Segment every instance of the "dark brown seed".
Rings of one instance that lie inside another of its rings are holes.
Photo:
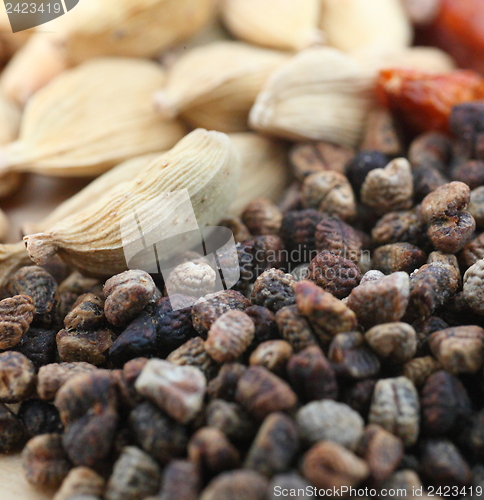
[[[263,366],[277,375],[281,375],[285,373],[287,363],[293,353],[293,349],[289,343],[283,340],[271,340],[273,341],[268,341],[261,344],[254,350],[249,359],[249,364],[252,366]]]
[[[104,301],[100,298],[92,293],[87,293],[78,297],[71,310],[64,319],[64,325],[66,329],[91,330],[98,329],[105,325],[104,306]]]
[[[161,471],[157,463],[147,454],[138,448],[133,446],[129,446],[124,448],[121,455],[116,462],[112,473],[109,479],[104,497],[107,500],[136,500],[143,499],[147,496],[152,495],[158,492],[161,478]]]
[[[22,463],[25,474],[28,481],[35,486],[58,487],[67,475],[72,466],[64,449],[61,435],[57,434],[44,434],[36,437],[29,440],[22,452]]]
[[[426,381],[431,374],[441,369],[441,364],[432,356],[416,357],[403,365],[403,375],[410,379],[416,387],[421,387]]]
[[[283,307],[291,305],[295,303],[294,287],[295,281],[291,274],[287,274],[280,270],[271,268],[265,271],[258,277],[254,284],[250,297],[251,302],[255,305],[263,306],[274,312],[277,311]]]
[[[64,362],[87,362],[96,365],[103,365],[106,361],[109,350],[113,344],[114,338],[114,333],[108,329],[102,329],[94,331],[88,331],[68,330],[64,329],[59,331],[56,337],[57,348],[60,360]]]
[[[279,209],[274,204],[268,200],[263,198],[258,198],[251,201],[245,208],[241,216],[243,222],[251,233],[255,236],[273,234],[277,234],[281,226],[283,215]]]
[[[217,376],[212,380],[210,382],[207,388],[207,392],[210,398],[215,399],[219,398],[228,401],[233,401],[239,379],[247,369],[244,365],[237,363],[227,363],[222,366]]]
[[[421,473],[424,478],[437,487],[453,486],[455,485],[460,486],[468,484],[471,478],[471,472],[468,465],[464,460],[459,451],[451,441],[443,440],[428,440],[423,444],[423,448],[420,467]]]
[[[469,416],[471,409],[471,403],[467,391],[460,380],[443,370],[441,370],[430,375],[422,389],[420,403],[421,401],[422,429],[427,435],[434,436],[441,436],[445,435],[455,427],[463,417]]]
[[[268,489],[268,482],[266,478],[254,471],[246,470],[237,470],[223,473],[214,478],[202,492],[200,496],[200,500],[265,500]]]
[[[345,174],[345,165],[354,157],[354,151],[342,146],[323,141],[312,142],[296,144],[291,150],[289,159],[293,171],[296,177],[301,180],[313,173],[332,170]]]
[[[417,349],[417,338],[415,330],[410,324],[400,322],[377,325],[372,328],[365,333],[365,339],[373,350],[383,359],[395,364],[400,364],[413,358]]]
[[[304,179],[301,190],[302,194],[301,200],[304,207],[308,209],[316,209],[329,215],[340,217],[343,220],[355,219],[356,213],[356,200],[350,183],[344,174],[334,171],[324,171],[311,174]]]
[[[409,211],[393,212],[384,215],[375,225],[372,230],[371,235],[372,241],[375,246],[380,246],[405,242],[418,246],[425,244],[427,242],[426,233],[426,227],[420,216],[419,208],[415,208]]]
[[[61,386],[71,378],[79,374],[93,371],[97,368],[89,363],[81,362],[75,363],[54,363],[43,366],[39,369],[37,384],[37,392],[40,398],[44,400],[53,400]]]
[[[350,451],[336,443],[327,442],[323,441],[313,446],[303,457],[302,473],[315,487],[324,489],[331,488],[340,489],[344,486],[349,487],[355,486],[368,477],[370,471],[368,465]]]
[[[314,282],[320,287],[329,292],[337,298],[341,299],[349,295],[352,289],[359,284],[361,277],[361,273],[356,264],[349,260],[328,251],[323,251],[315,256],[309,265],[306,278]]]
[[[150,275],[144,271],[138,270],[130,270],[114,276],[106,281],[103,289],[106,299],[104,307],[106,316],[109,322],[116,326],[121,326],[130,322],[147,304],[156,299],[157,289]]]
[[[417,335],[417,355],[421,356],[430,354],[430,349],[428,345],[428,341],[432,333],[436,331],[445,329],[450,326],[441,318],[436,316],[429,316],[429,317],[415,321],[412,325],[416,331]]]
[[[403,150],[403,146],[397,129],[397,125],[391,113],[386,108],[378,107],[369,112],[362,143],[360,147],[361,150],[375,150],[392,157],[400,156]]]
[[[137,405],[131,412],[129,416],[129,425],[135,441],[141,448],[163,465],[168,463],[173,458],[182,456],[186,448],[188,441],[188,435],[185,427],[177,423],[168,417],[151,402],[145,401]]]
[[[336,217],[329,217],[325,216],[318,224],[315,233],[315,243],[318,253],[326,250],[334,254],[349,260],[355,263],[359,262],[363,248],[363,244],[361,236],[353,227]],[[309,262],[314,256],[313,256],[305,262]]]
[[[107,457],[111,449],[115,435],[119,417],[118,418],[117,405],[118,401],[115,380],[111,372],[104,370],[96,370],[90,373],[79,374],[65,382],[56,394],[55,404],[59,411],[61,420],[65,427],[65,432],[63,436],[63,444],[69,457],[75,465],[84,465],[93,467],[100,461]]]
[[[250,301],[239,292],[231,290],[210,294],[198,301],[192,308],[192,314],[193,326],[202,336],[206,336],[212,324],[216,319],[229,310],[237,310],[242,311],[251,305]]]
[[[78,272],[74,272],[59,285],[58,290],[59,297],[58,316],[62,321],[72,308],[78,297],[86,293],[92,292],[99,296],[102,292],[102,286],[98,279],[85,277]]]
[[[316,210],[312,209],[298,211],[294,210],[289,212],[285,215],[281,225],[280,235],[284,242],[285,246],[290,253],[291,262],[299,263],[309,262],[316,252],[316,239],[315,241],[316,228],[323,218],[323,214]]]
[[[201,480],[200,473],[195,464],[185,460],[172,460],[163,471],[161,482],[162,486],[157,498],[159,500],[197,500],[199,491],[201,484]]]
[[[23,336],[27,331],[34,318],[35,309],[33,301],[31,297],[26,295],[18,295],[13,297],[4,299],[0,301],[0,349],[3,350],[9,349],[17,345]]]
[[[424,252],[419,248],[409,243],[395,243],[382,246],[376,249],[373,255],[372,266],[376,269],[381,271],[385,274],[389,274],[400,271],[411,273],[426,263],[427,258]]]
[[[14,351],[8,351],[0,354],[0,401],[4,403],[18,403],[28,398],[35,388],[36,376],[36,370],[32,362],[22,354]]]
[[[224,227],[228,228],[232,233],[234,237],[234,242],[238,243],[242,242],[251,238],[251,234],[248,229],[239,217],[231,217],[233,218],[221,220],[218,225]]]
[[[353,289],[349,296],[347,304],[355,312],[359,322],[365,327],[369,327],[379,324],[399,321],[405,313],[407,307],[409,295],[409,278],[407,273],[401,272],[397,272],[375,281],[367,282]]]
[[[251,319],[243,312],[236,310],[232,310],[225,313],[221,316],[211,325],[205,345],[206,352],[218,363],[232,362],[239,358],[246,350],[252,342],[254,335],[255,326]]]
[[[459,181],[467,184],[470,188],[472,190],[484,184],[484,161],[480,160],[464,160],[466,161],[461,161],[454,165],[450,173],[453,181]]]
[[[214,399],[207,405],[206,412],[206,421],[207,425],[220,429],[231,441],[244,443],[252,439],[257,429],[256,424],[244,409],[238,403],[230,402],[220,399]]]
[[[12,295],[27,295],[31,297],[35,308],[34,323],[40,326],[49,326],[54,318],[55,310],[58,300],[57,284],[52,276],[42,268],[37,266],[28,266],[20,269],[10,277],[7,286],[8,292]]]
[[[391,474],[396,470],[404,454],[404,445],[400,439],[378,425],[369,424],[366,428],[358,448],[358,453],[369,465],[372,479],[378,482],[385,480]]]
[[[0,403],[0,453],[10,453],[20,450],[28,437],[28,433],[25,428],[21,419],[3,404]]]
[[[22,354],[32,361],[36,368],[52,363],[56,360],[57,349],[56,348],[56,332],[57,331],[31,327],[22,337],[14,349]]]
[[[168,361],[175,365],[182,366],[193,366],[200,369],[205,375],[207,379],[211,379],[216,372],[217,366],[213,359],[211,358],[206,349],[205,343],[201,337],[197,337],[189,340],[173,351],[171,353],[167,358]]]
[[[338,387],[334,370],[318,346],[314,345],[308,347],[291,357],[287,366],[287,372],[291,385],[300,398],[306,402],[322,399],[336,399],[338,394]]]
[[[347,388],[343,395],[342,400],[365,418],[367,418],[369,412],[375,386],[377,381],[374,379],[368,379],[364,380],[358,381],[355,384]]]
[[[451,374],[464,373],[476,373],[481,367],[484,361],[484,330],[478,326],[471,325],[456,327],[434,332],[429,339],[429,344],[433,354],[435,355],[445,369]]]
[[[366,345],[365,338],[360,332],[349,332],[336,335],[330,343],[328,357],[331,362],[335,372],[339,375],[355,379],[361,379],[370,377],[376,375],[380,370],[380,361],[373,351]]]
[[[242,252],[239,256],[239,261],[241,268],[242,279],[246,285],[255,281],[258,276],[268,269],[273,268],[280,268],[285,266],[286,262],[286,254],[283,241],[279,236],[273,235],[257,236],[238,245],[240,251]]]
[[[355,191],[355,192],[359,198],[361,189],[361,188],[369,172],[377,168],[383,168],[388,164],[389,160],[387,155],[380,151],[365,148],[357,153],[352,160],[347,163],[345,167],[345,172]]]
[[[265,307],[259,306],[251,306],[243,311],[250,317],[254,324],[255,329],[254,334],[254,339],[248,349],[249,352],[253,351],[258,345],[264,342],[276,339],[279,337],[277,325],[275,319],[274,313]]]
[[[276,313],[275,318],[280,334],[292,347],[296,353],[309,346],[316,345],[317,341],[312,329],[307,319],[299,313],[296,305],[295,305],[282,308]]]
[[[410,281],[410,291],[408,312],[411,318],[416,319],[425,319],[432,315],[435,310],[446,302],[457,290],[459,286],[459,277],[451,266],[445,266],[437,264],[424,264],[419,270],[412,274]]]
[[[337,333],[353,330],[357,326],[356,317],[353,311],[346,306],[343,302],[335,298],[332,294],[324,291],[312,282],[307,280],[303,280],[295,284],[296,302],[299,313],[305,316],[322,342],[327,342]]]
[[[427,234],[437,250],[448,253],[455,253],[464,247],[471,237],[475,229],[475,222],[473,218],[465,209],[470,199],[470,189],[466,184],[455,181],[438,188],[434,191],[426,196],[421,205],[421,212],[423,220],[429,225]]]
[[[245,468],[252,469],[262,474],[270,477],[275,474],[289,470],[291,464],[295,456],[299,449],[298,429],[292,419],[282,413],[273,413],[264,420],[257,435],[250,448],[244,463]]]
[[[105,487],[105,480],[98,474],[90,468],[81,466],[71,469],[55,496],[55,500],[70,500],[71,498],[94,497],[102,497]]]
[[[288,384],[265,368],[258,366],[248,368],[239,379],[235,397],[236,401],[243,405],[247,410],[251,414],[258,420],[262,420],[271,413],[277,411],[287,411],[292,409],[295,405],[297,401],[297,397]]]
[[[218,474],[224,471],[237,468],[240,464],[240,455],[236,448],[233,446],[222,431],[216,428],[210,427],[203,427],[194,434],[189,441],[187,451],[189,460],[193,463],[204,473],[204,477]]]
[[[63,432],[63,426],[60,419],[59,413],[55,406],[42,400],[34,399],[23,401],[18,412],[18,417],[22,422],[29,437],[33,437],[40,434],[61,433]]]

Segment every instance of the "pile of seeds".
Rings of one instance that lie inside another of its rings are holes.
[[[174,311],[160,276],[132,269],[103,281],[73,272],[56,257],[44,266],[21,267],[8,278],[0,308],[0,451],[21,451],[26,477],[34,485],[59,488],[54,500],[271,500],[295,489],[301,499],[323,488],[357,498],[392,494],[393,498],[432,496],[480,497],[484,486],[484,232],[484,193],[480,144],[484,103],[472,102],[454,107],[450,121],[455,138],[438,133],[426,133],[413,140],[406,159],[391,120],[370,120],[363,148],[357,152],[324,142],[296,144],[289,156],[296,180],[278,206],[264,199],[253,200],[238,218],[222,221],[236,235],[241,277],[233,289],[207,295],[191,305]],[[185,293],[204,286],[204,275],[180,263],[168,280]],[[190,304],[189,297],[180,294],[176,302]],[[194,260],[194,268],[207,265]]]

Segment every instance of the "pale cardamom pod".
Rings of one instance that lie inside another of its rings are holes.
[[[85,63],[60,75],[46,87],[34,95],[27,105],[22,119],[19,139],[0,150],[0,172],[25,171],[57,176],[83,176],[98,175],[124,160],[144,154],[166,150],[174,145],[185,133],[184,127],[176,121],[164,121],[154,110],[151,99],[153,92],[165,83],[165,73],[159,65],[151,61],[125,58],[100,58]]]
[[[46,217],[40,222],[33,224],[25,224],[22,229],[24,234],[30,234],[36,232],[41,232],[45,230],[69,216],[83,210],[88,206],[96,201],[114,187],[126,181],[133,179],[140,171],[151,163],[154,159],[159,157],[161,153],[152,153],[125,161],[98,177],[76,194],[59,205]]]
[[[180,116],[193,126],[228,132],[244,131],[248,129],[248,115],[251,107],[270,74],[288,59],[288,55],[277,51],[263,49],[239,42],[227,41],[213,43],[191,50],[179,58],[168,72],[167,83],[165,87],[155,94],[156,105],[161,115],[167,119]]]
[[[321,28],[325,34],[329,46],[348,52],[373,48],[384,51],[400,49],[410,46],[413,34],[412,27],[403,7],[401,0],[322,0],[321,17]]]
[[[217,0],[81,0],[71,13],[57,18],[49,22],[49,33],[45,33],[45,28],[41,26],[38,33],[20,50],[14,59],[7,67],[0,86],[12,98],[23,104],[38,90],[67,67],[101,56],[153,57],[163,50],[194,35],[211,19],[215,17]],[[14,37],[20,37],[22,33],[16,33]]]
[[[259,95],[251,111],[249,120],[252,127],[262,132],[294,140],[304,139],[323,140],[346,146],[355,147],[360,140],[367,114],[373,103],[374,75],[349,55],[335,49],[323,47],[304,50],[296,55],[273,73]]]
[[[319,30],[320,8],[321,0],[225,0],[222,4],[222,13],[225,24],[236,37],[257,45],[284,50],[302,50],[312,45],[321,44],[324,40],[324,34]]]
[[[44,263],[56,253],[68,264],[85,274],[102,276],[116,274],[127,269],[125,249],[138,245],[143,249],[143,242],[155,239],[157,245],[171,236],[174,225],[184,227],[185,220],[180,219],[176,211],[179,205],[178,199],[169,193],[187,192],[199,226],[214,224],[221,219],[236,194],[240,171],[240,161],[229,137],[222,133],[198,129],[186,136],[170,151],[156,159],[131,180],[119,184],[84,210],[64,219],[45,232],[26,236],[25,240],[30,257],[38,264]],[[165,248],[166,252],[176,254],[177,248]],[[125,223],[136,220],[132,227]],[[166,202],[159,203],[160,198]]]
[[[248,203],[254,199],[261,197],[277,202],[290,181],[291,175],[287,160],[287,145],[283,142],[254,133],[246,132],[244,133],[228,134],[241,158],[242,174],[235,200],[230,207],[230,215],[240,215]]]

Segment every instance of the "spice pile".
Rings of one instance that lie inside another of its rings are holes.
[[[234,289],[209,295],[192,306],[173,311],[158,276],[131,269],[104,281],[70,272],[58,258],[43,266],[22,267],[7,279],[8,297],[0,301],[0,353],[1,447],[3,453],[21,449],[26,476],[34,485],[61,486],[55,500],[136,499],[270,499],[285,489],[357,487],[369,497],[380,491],[404,488],[409,495],[423,485],[436,494],[450,491],[471,499],[483,488],[483,428],[484,303],[483,240],[474,230],[484,224],[482,187],[462,165],[479,163],[478,145],[484,113],[483,102],[456,105],[449,120],[456,139],[437,132],[420,134],[410,145],[409,160],[397,156],[400,143],[386,111],[377,112],[387,120],[370,120],[364,139],[374,147],[357,152],[322,142],[298,144],[289,155],[297,180],[279,206],[260,198],[250,202],[240,216],[221,222],[236,235],[241,277]],[[187,295],[205,282],[181,263],[170,275],[171,285]],[[21,403],[17,415],[4,404]],[[202,276],[205,263],[194,261]]]
[[[412,27],[442,22],[450,0],[371,0],[310,0],[224,0],[220,6],[224,29],[217,20],[216,0],[141,0],[83,1],[70,14],[53,21],[54,34],[27,33],[17,46],[0,33],[6,66],[0,76],[0,199],[22,188],[24,173],[58,176],[100,176],[40,222],[25,221],[23,242],[0,245],[0,453],[20,453],[26,478],[34,487],[57,489],[53,500],[274,500],[279,497],[414,498],[481,498],[484,486],[484,103],[484,79],[473,71],[457,70],[451,57],[437,48],[411,47]],[[215,248],[217,270],[201,252],[180,250],[169,231],[156,233],[174,223],[184,235],[194,228],[176,211],[179,201],[172,193],[187,193],[196,223],[230,229],[236,243],[234,264],[227,249]],[[139,234],[124,223],[133,219],[147,241],[152,241],[172,271],[166,275],[141,251]],[[236,275],[235,285],[214,293],[218,281]],[[216,23],[183,46],[170,50],[211,22]],[[9,221],[0,210],[0,240]]]

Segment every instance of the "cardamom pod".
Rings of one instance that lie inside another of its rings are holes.
[[[4,145],[15,140],[18,136],[21,114],[20,110],[17,105],[0,92],[0,145]],[[2,198],[9,195],[18,188],[21,182],[21,174],[15,172],[11,172],[0,175],[0,198]]]
[[[161,153],[152,153],[125,161],[98,177],[76,194],[59,205],[46,217],[39,222],[34,224],[25,224],[22,228],[24,234],[28,234],[45,231],[50,227],[68,217],[84,209],[110,190],[123,182],[130,180],[155,159],[159,157]]]
[[[249,116],[249,124],[259,131],[290,139],[301,139],[324,140],[345,146],[355,147],[360,140],[367,114],[373,103],[374,75],[350,55],[332,48],[323,47],[308,49],[297,54],[273,73],[258,96]]]
[[[343,51],[349,52],[373,48],[385,51],[405,48],[411,45],[412,37],[412,27],[403,7],[401,0],[321,0],[321,28],[325,34],[328,45]]]
[[[47,84],[57,76],[67,69],[67,64],[61,47],[53,42],[51,34],[45,33],[34,33],[22,48],[16,52],[3,71],[0,78],[0,90],[12,100],[24,106],[31,96]]]
[[[394,67],[403,67],[437,74],[451,71],[456,68],[456,63],[451,56],[439,48],[431,47],[416,46],[399,50],[382,51],[380,47],[378,50],[367,50],[352,54],[369,72],[373,68],[376,76],[382,69]]]
[[[263,197],[277,203],[291,178],[290,170],[287,164],[287,145],[282,141],[268,138],[255,133],[246,132],[244,133],[228,134],[241,158],[242,174],[235,200],[230,207],[230,215],[236,216],[240,215],[250,201],[256,198]]]
[[[278,201],[290,179],[290,171],[286,160],[287,146],[284,142],[269,138],[250,132],[228,134],[240,157],[243,175],[240,179],[236,197],[230,207],[230,215],[239,215],[251,200],[258,197],[263,197],[274,202]],[[84,209],[119,184],[125,181],[130,180],[148,166],[163,153],[154,153],[141,156],[124,162],[98,177],[78,193],[61,204],[39,223],[31,224],[25,224],[22,229],[24,234],[29,234],[46,231],[50,227],[68,217]]]
[[[222,5],[222,13],[225,24],[236,37],[257,45],[284,50],[301,50],[312,45],[321,44],[324,40],[324,35],[318,28],[320,13],[320,0],[233,0],[225,0]]]
[[[215,224],[222,218],[237,190],[240,168],[238,156],[228,136],[222,133],[198,129],[187,135],[170,151],[156,159],[131,180],[119,184],[84,210],[64,219],[45,232],[24,237],[30,257],[38,264],[44,263],[56,253],[69,265],[86,274],[100,276],[116,274],[128,269],[124,249],[138,245],[143,249],[143,242],[154,240],[157,246],[171,236],[174,224],[182,228],[186,222],[177,212],[179,198],[168,194],[183,191],[189,195],[194,214],[199,225]],[[165,247],[163,251],[177,253],[177,248]],[[141,236],[139,227],[143,229]]]
[[[92,58],[107,55],[138,57],[152,57],[160,51],[194,35],[217,14],[217,0],[83,0],[75,7],[75,14],[62,16],[51,22],[52,30],[56,32],[56,38],[62,42],[68,61],[77,64]]]
[[[179,58],[168,72],[167,83],[165,87],[155,94],[155,101],[160,114],[166,119],[180,116],[193,126],[228,132],[247,131],[248,114],[257,96],[270,74],[288,58],[287,54],[251,46],[245,43],[230,41],[222,41],[209,44],[192,50]]]
[[[19,139],[0,150],[0,173],[12,171],[26,171],[56,176],[83,176],[98,175],[124,160],[147,153],[165,150],[174,145],[184,135],[185,129],[179,122],[162,120],[152,107],[151,96],[165,81],[165,72],[158,64],[145,60],[124,58],[100,58],[85,63],[60,75],[46,87],[34,95],[27,105],[22,119]]]
[[[52,33],[39,33],[34,35],[6,68],[0,86],[12,98],[23,104],[33,94],[67,67],[101,56],[150,57],[154,56],[160,51],[192,36],[216,15],[216,0],[82,0],[75,8],[75,12],[57,18],[49,22],[49,29]]]

